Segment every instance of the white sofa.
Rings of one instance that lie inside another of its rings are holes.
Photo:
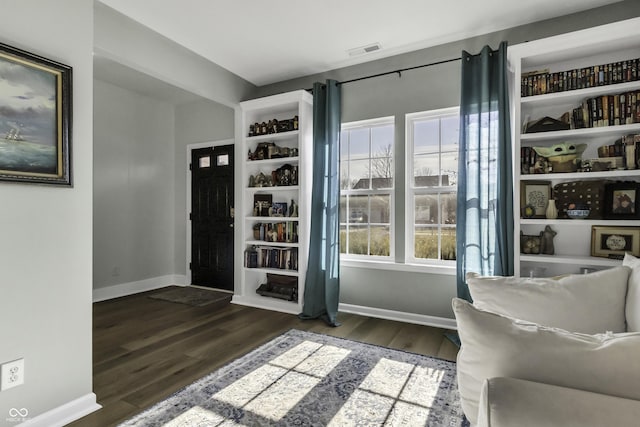
[[[463,409],[472,426],[615,426],[640,425],[640,260],[627,254],[622,266],[584,275],[572,275],[543,279],[466,276],[474,304],[455,298],[453,304],[462,346],[458,356],[458,382]]]

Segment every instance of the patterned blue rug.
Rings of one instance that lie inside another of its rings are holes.
[[[191,426],[352,426],[469,426],[461,410],[456,382],[456,363],[425,356],[318,334],[296,330],[291,330],[192,384],[120,426],[163,426],[168,427]]]

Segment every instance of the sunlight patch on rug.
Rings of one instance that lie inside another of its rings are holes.
[[[233,383],[224,389],[212,396],[212,398],[237,406],[274,421],[278,421],[283,417],[312,389],[327,375],[349,354],[349,350],[308,341],[304,341],[267,364]]]
[[[287,373],[287,370],[279,367],[269,365],[265,365],[258,368],[244,377],[236,381],[224,389],[212,396],[212,398],[238,407],[242,407],[258,396],[262,392],[281,378]]]
[[[217,426],[225,421],[224,417],[207,410],[199,406],[195,406],[167,423],[162,427],[173,427],[196,426],[204,426],[206,425]]]
[[[455,376],[455,363],[420,355],[318,334],[294,330],[290,331],[196,382],[120,426],[171,427],[212,426],[222,427],[255,426],[336,426],[355,425],[378,426],[469,426],[461,411]]]
[[[274,421],[279,421],[314,387],[320,382],[320,379],[307,375],[294,372],[290,372],[269,388],[268,393],[260,394],[257,398],[248,404],[244,409],[267,418]]]
[[[371,372],[367,376],[362,383],[359,388],[386,396],[397,397],[399,394],[414,366],[407,363],[392,361],[383,357],[375,366]]]
[[[351,420],[362,420],[364,425],[405,426],[423,425],[424,420],[428,419],[444,371],[424,368],[407,363],[399,362],[382,358],[331,421],[329,426],[341,426],[349,424]]]
[[[405,387],[400,396],[400,400],[413,404],[420,405],[426,407],[431,407],[435,400],[441,382],[445,374],[444,370],[441,370],[416,366]]]

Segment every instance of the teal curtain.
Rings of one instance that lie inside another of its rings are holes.
[[[507,42],[502,42],[497,50],[493,51],[486,45],[477,56],[464,51],[462,55],[462,76],[460,114],[460,131],[457,218],[457,292],[459,297],[472,301],[465,280],[466,272],[474,272],[484,275],[513,275],[514,268],[513,203],[512,157],[509,112],[507,69]]]
[[[311,211],[311,222],[308,263],[304,293],[303,310],[299,317],[306,319],[323,318],[329,325],[338,326],[337,317],[340,285],[339,280],[339,141],[341,122],[341,91],[338,82],[334,80],[327,80],[326,84],[315,83],[313,87],[313,181]]]

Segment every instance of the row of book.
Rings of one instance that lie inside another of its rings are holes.
[[[250,268],[267,268],[291,270],[298,271],[298,252],[297,248],[287,248],[265,247],[253,246],[245,250],[245,267]]]
[[[283,242],[294,243],[298,242],[298,223],[294,221],[287,221],[289,222],[271,223],[258,223],[253,225],[253,236],[255,240],[259,240],[273,242]]]
[[[572,110],[571,121],[571,127],[575,129],[631,124],[640,122],[640,90],[612,95],[605,95],[584,100],[580,106]]]
[[[552,93],[635,81],[640,79],[640,59],[630,59],[627,60],[558,72],[550,73],[548,69],[523,73],[521,77],[521,97]]]

